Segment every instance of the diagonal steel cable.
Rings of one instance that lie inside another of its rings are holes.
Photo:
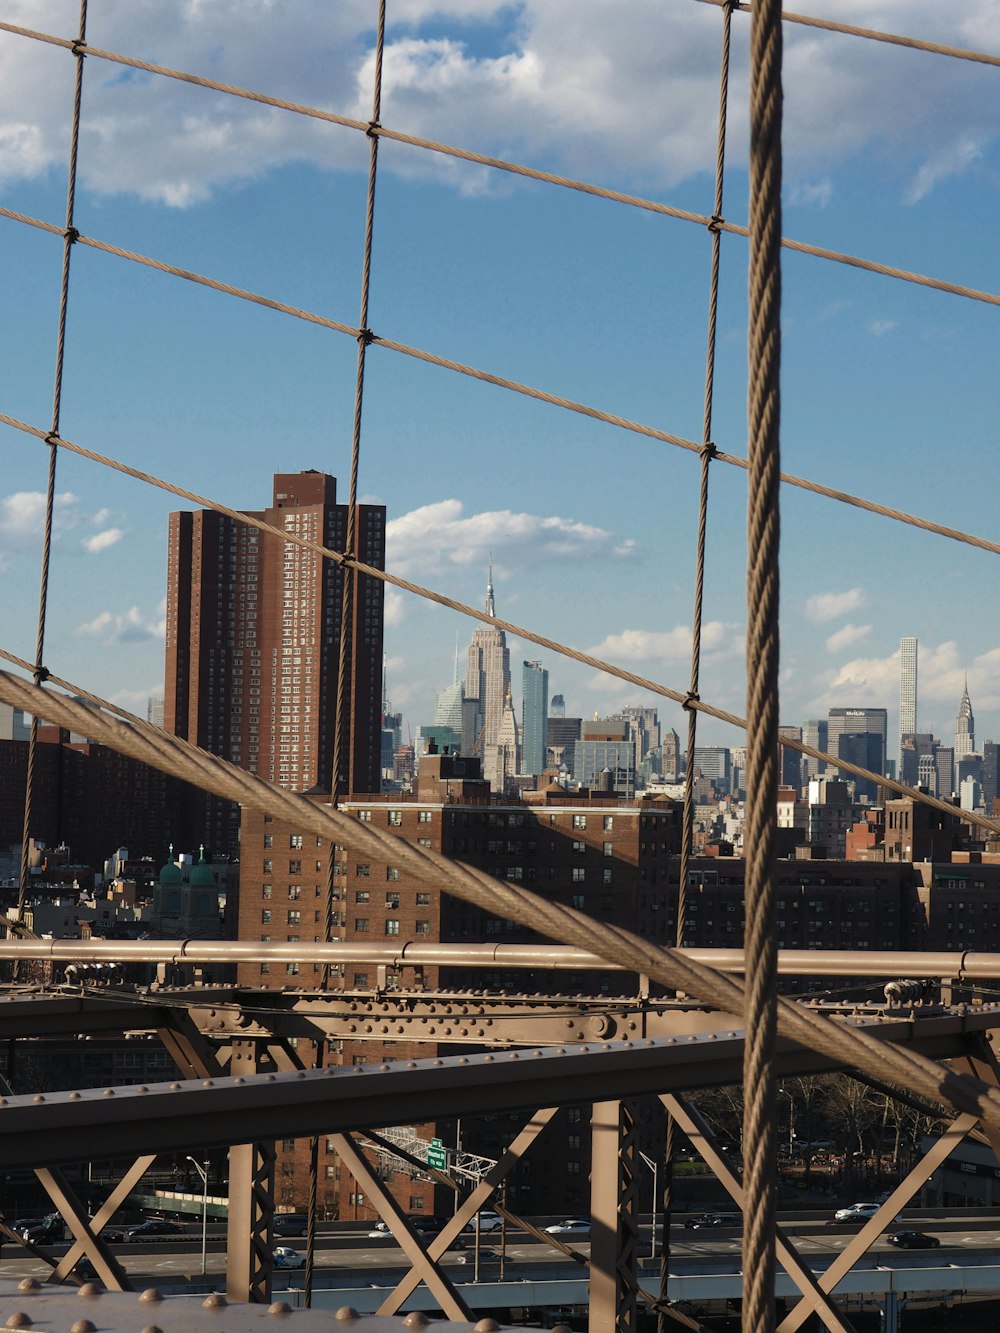
[[[49,450],[37,620],[34,678],[39,686],[45,678],[44,656],[57,468],[72,249],[76,236],[74,220],[87,14],[87,0],[80,0],[78,35],[71,48],[75,56],[75,79],[67,183],[65,226],[62,231],[63,243],[51,425],[46,441]],[[29,850],[32,831],[32,803],[35,781],[39,718],[32,714],[29,733],[17,910],[18,922],[23,916],[29,880]]]

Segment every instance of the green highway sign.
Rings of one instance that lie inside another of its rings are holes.
[[[446,1168],[446,1153],[443,1146],[432,1146],[428,1149],[427,1160],[428,1167],[441,1170]]]

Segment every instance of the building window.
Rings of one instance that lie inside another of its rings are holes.
[[[297,962],[291,962],[286,965],[286,975],[298,975],[300,970],[300,964]]]
[[[362,822],[371,822],[372,813],[370,809],[366,810],[359,810],[357,814],[358,820]]]
[[[390,810],[387,814],[387,821],[390,826],[402,826],[402,812],[398,810]]]
[[[272,847],[273,843],[272,834],[264,834],[263,839],[263,845],[266,850]]]
[[[272,861],[269,859],[264,859],[262,868],[264,873],[268,874],[272,873]]]
[[[415,923],[415,934],[420,935],[430,935],[430,922],[427,920],[417,920]]]
[[[430,894],[426,892],[416,892],[416,906],[430,906]]]
[[[385,907],[398,911],[400,906],[400,894],[396,892],[387,892],[385,896]]]
[[[301,896],[301,886],[295,885],[289,885],[288,890],[288,898],[291,900],[298,900]]]
[[[368,987],[369,981],[368,973],[363,972],[356,972],[353,977],[353,987],[360,989],[364,989]]]
[[[271,913],[270,909],[266,908],[261,911],[261,920],[262,924],[268,924],[271,920]]]
[[[422,810],[418,812],[418,823],[428,823],[432,822],[432,812],[428,810]]]
[[[357,863],[355,867],[355,873],[356,877],[370,877],[370,865],[367,863]]]
[[[432,840],[428,838],[417,838],[417,845],[428,849],[432,849]]]
[[[354,900],[356,904],[367,903],[370,901],[370,892],[367,890],[357,890],[355,893]]]
[[[603,883],[606,885],[611,885],[613,881],[613,871],[609,868],[603,870]]]
[[[356,933],[369,933],[369,918],[355,918],[354,927]]]
[[[571,904],[574,909],[582,911],[585,910],[585,895],[581,894],[573,894],[571,900]]]
[[[301,860],[290,860],[288,864],[289,868],[289,875],[300,875],[302,872],[302,865]]]
[[[575,883],[580,883],[585,881],[585,869],[582,867],[574,867],[572,870],[572,881]]]
[[[610,831],[613,827],[613,816],[609,815],[605,815],[603,819],[603,827],[605,831]]]
[[[264,884],[261,891],[262,895],[262,898],[266,900],[272,898],[272,886],[269,884]]]
[[[301,923],[301,912],[297,909],[290,909],[287,914],[287,923],[289,926],[298,925]]]
[[[298,835],[292,834],[289,838],[289,847],[292,849],[301,849],[303,846],[303,835]]]
[[[609,857],[613,855],[613,844],[609,841],[605,841],[603,844],[603,852],[604,856]]]
[[[586,850],[586,843],[581,840],[573,840],[572,849],[575,853],[584,853]]]
[[[385,920],[385,936],[398,936],[400,932],[400,923],[398,919],[393,918]]]
[[[388,866],[386,870],[386,877],[387,881],[397,881],[401,878],[399,867]]]
[[[574,814],[572,817],[572,827],[575,829],[586,829],[587,825],[587,820],[586,815],[580,814]]]

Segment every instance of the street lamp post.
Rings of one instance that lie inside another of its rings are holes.
[[[204,1167],[188,1154],[185,1159],[194,1166],[201,1179],[203,1187],[202,1211],[201,1274],[205,1277],[207,1270],[206,1252],[207,1248],[207,1206],[208,1184],[208,1162],[204,1162]]]
[[[639,1155],[652,1172],[652,1204],[651,1217],[652,1229],[650,1258],[655,1258],[657,1251],[657,1218],[659,1201],[657,1192],[658,1178],[658,1162],[640,1151]]]

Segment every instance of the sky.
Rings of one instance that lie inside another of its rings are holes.
[[[683,691],[689,683],[698,457],[374,346],[368,354],[360,460],[361,497],[388,506],[388,568],[481,607],[491,556],[499,615]],[[382,141],[379,152],[369,324],[375,333],[693,440],[702,438],[710,241],[705,228]],[[381,124],[708,215],[712,212],[721,12],[697,0],[389,0]],[[73,253],[61,425],[64,437],[238,508],[264,508],[274,470],[327,469],[348,486],[356,353],[351,339],[77,245]],[[76,225],[83,234],[354,325],[359,312],[368,143],[363,134],[89,58],[85,64]],[[783,269],[782,461],[786,471],[987,537],[996,536],[997,308],[786,251]],[[1000,291],[995,222],[1000,182],[1000,69],[786,25],[784,235],[995,293]],[[780,722],[793,725],[838,706],[886,706],[893,754],[901,636],[919,638],[918,725],[950,744],[966,673],[980,741],[1000,737],[1000,630],[994,610],[997,557],[786,487],[782,496]],[[171,496],[69,455],[61,456],[45,659],[50,671],[139,712],[162,687],[166,535]],[[367,121],[371,115],[375,4],[368,1],[90,0],[88,43]],[[67,51],[0,32],[0,206],[63,225],[74,61]],[[61,239],[0,217],[0,410],[47,431],[51,420]],[[711,468],[701,698],[744,712],[745,473],[720,464]],[[0,425],[0,647],[33,658],[47,449],[25,433]],[[472,621],[389,590],[386,637],[388,696],[410,726],[428,722]],[[802,0],[807,13],[1000,55],[1000,9],[990,0]],[[746,454],[746,241],[724,236],[712,437],[721,450]],[[623,682],[511,638],[516,697],[522,658],[541,659],[570,714],[606,715],[626,703],[656,702]],[[747,14],[735,15],[724,216],[746,222]],[[0,20],[72,38],[77,0],[0,0]],[[740,745],[741,733],[705,720],[704,743]],[[685,734],[682,710],[661,700],[660,719]]]

